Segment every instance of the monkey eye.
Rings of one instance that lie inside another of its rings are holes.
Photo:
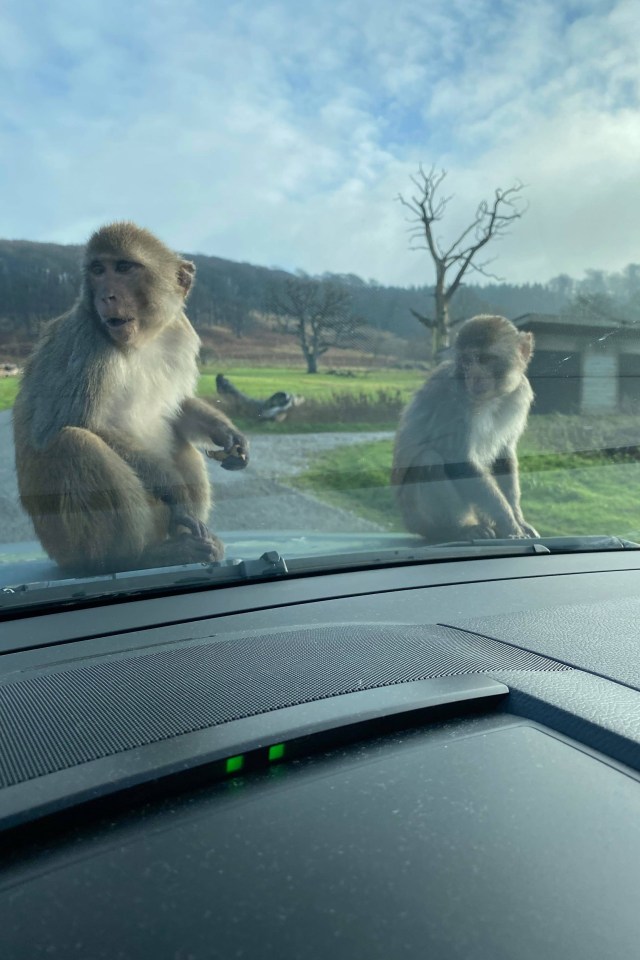
[[[93,261],[89,266],[89,272],[93,275],[97,276],[105,273],[105,268],[103,264],[98,261]]]
[[[120,260],[116,262],[115,268],[116,272],[121,273],[127,273],[137,265],[132,262],[124,260]]]

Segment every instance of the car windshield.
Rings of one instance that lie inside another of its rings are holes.
[[[629,0],[576,3],[324,2],[117,3],[92,8],[55,1],[44,8],[10,3],[0,16],[3,193],[0,253],[0,606],[70,599],[83,589],[109,593],[135,574],[137,589],[170,583],[217,582],[452,557],[544,554],[558,550],[633,549],[640,539],[638,441],[640,430],[640,268],[636,224],[640,219],[637,6]]]

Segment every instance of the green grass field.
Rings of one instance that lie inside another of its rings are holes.
[[[521,461],[522,504],[525,515],[542,535],[609,534],[636,540],[640,539],[640,462],[612,462],[604,457],[573,454],[544,454],[531,451]],[[392,447],[391,440],[359,444],[353,449],[342,448],[319,457],[309,470],[295,479],[296,485],[335,505],[348,509],[391,530],[402,530],[402,524],[389,487]]]
[[[304,396],[305,403],[291,412],[283,423],[270,423],[234,417],[240,428],[251,433],[327,432],[348,430],[353,432],[394,428],[401,408],[426,377],[424,372],[411,370],[371,369],[353,369],[350,376],[321,373],[309,375],[299,368],[275,367],[253,368],[238,366],[225,369],[225,375],[242,391],[252,397],[265,399],[278,390],[282,390]],[[15,400],[19,381],[13,378],[0,380],[0,410],[10,408]],[[200,397],[216,398],[215,373],[205,369],[199,380],[197,392]]]
[[[379,390],[399,390],[406,400],[424,382],[426,374],[422,371],[386,369],[351,369],[352,376],[330,374],[325,372],[309,375],[299,368],[274,367],[252,368],[238,366],[216,372],[204,370],[199,382],[198,393],[202,396],[216,394],[215,373],[222,372],[240,390],[252,397],[265,398],[280,390],[302,395],[307,399],[323,400],[335,393],[366,393],[374,397]]]
[[[278,390],[284,390],[304,397],[306,402],[290,411],[284,423],[272,423],[246,419],[227,408],[239,427],[249,433],[280,433],[391,430],[395,429],[402,408],[414,392],[424,382],[425,372],[417,370],[373,369],[351,369],[351,376],[322,373],[309,375],[300,370],[285,367],[251,368],[237,366],[226,370],[225,374],[238,389],[252,397],[265,399]],[[215,373],[205,371],[201,377],[198,388],[198,395],[209,398],[216,397]]]
[[[290,480],[293,485],[317,496],[326,502],[352,511],[360,516],[380,524],[388,530],[402,530],[401,520],[394,503],[389,485],[389,476],[391,467],[392,441],[359,442],[352,448],[343,447],[317,457],[306,471]]]
[[[520,448],[522,475],[522,500],[526,517],[545,535],[604,533],[640,539],[640,463],[633,456],[617,458],[617,463],[603,455],[566,452],[593,450],[610,446],[638,444],[638,419],[630,416],[595,417],[558,415],[532,418]],[[275,367],[255,368],[237,366],[224,371],[237,387],[251,396],[263,398],[280,389],[304,395],[307,402],[292,412],[284,423],[276,424],[237,421],[239,426],[250,433],[263,432],[282,433],[339,430],[360,431],[395,428],[401,407],[425,378],[423,371],[353,369],[353,376],[339,376],[323,373],[310,376],[298,368]],[[391,460],[392,441],[359,444],[351,449],[338,449],[317,459],[306,472],[295,479],[295,484],[334,504],[347,508],[392,530],[402,527],[388,484]],[[18,379],[0,379],[0,409],[11,408],[18,388]],[[200,378],[198,391],[201,396],[215,397],[215,373],[206,370]]]
[[[0,410],[4,410],[13,406],[18,387],[18,380],[15,378],[0,379]]]

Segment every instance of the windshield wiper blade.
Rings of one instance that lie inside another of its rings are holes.
[[[369,567],[399,565],[415,563],[426,563],[459,559],[480,559],[519,556],[627,550],[640,550],[640,544],[613,536],[601,536],[597,535],[579,536],[574,536],[522,539],[480,539],[451,542],[433,545],[421,545],[418,541],[414,547],[383,548],[377,551],[363,551],[320,556],[301,557],[288,560],[289,574],[309,573],[348,569],[363,569]]]
[[[332,569],[337,570],[417,563],[425,563],[458,559],[480,559],[490,557],[521,556],[551,553],[546,545],[536,540],[504,540],[487,539],[462,541],[441,544],[410,547],[385,548],[375,551],[362,551],[321,556],[299,557],[288,560],[289,574],[319,572]]]
[[[605,535],[572,535],[566,536],[543,537],[533,541],[547,546],[552,554],[606,551],[635,550],[640,550],[640,544],[620,537]]]
[[[459,548],[469,544],[475,547],[486,546],[491,553],[510,545],[533,545],[544,549],[534,551],[538,553],[566,553],[596,551],[611,551],[631,549],[640,549],[640,544],[614,536],[604,535],[570,535],[533,538],[525,540],[513,539],[488,539],[450,542],[438,546]]]
[[[138,571],[130,571],[87,578],[61,579],[12,584],[0,588],[0,617],[24,609],[60,608],[185,590],[192,590],[300,575],[444,561],[607,551],[640,550],[640,544],[613,536],[569,536],[532,539],[490,539],[459,541],[434,545],[423,545],[418,539],[415,546],[386,547],[350,553],[345,552],[285,559],[275,550],[265,552],[257,559],[234,559],[215,564],[192,564]]]
[[[287,564],[277,551],[267,551],[255,560],[229,560],[213,564],[191,564],[137,571],[126,571],[113,574],[84,578],[60,579],[3,586],[0,590],[0,614],[25,607],[76,605],[89,601],[112,600],[144,594],[160,593],[178,588],[193,589],[278,577],[288,574]]]

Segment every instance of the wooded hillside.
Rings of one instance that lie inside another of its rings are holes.
[[[0,350],[3,355],[22,356],[32,342],[42,322],[69,309],[76,297],[79,281],[79,247],[26,241],[0,240]],[[189,302],[189,314],[195,326],[203,332],[214,327],[225,327],[238,337],[250,332],[256,337],[264,329],[255,316],[264,313],[291,275],[284,271],[235,262],[212,256],[185,254],[197,263],[197,280]],[[545,283],[518,285],[503,283],[464,286],[457,294],[453,306],[453,318],[463,318],[481,312],[498,312],[510,318],[527,313],[562,313],[576,296],[594,295],[615,300],[617,313],[638,302],[640,291],[640,265],[630,265],[617,275],[591,270],[579,282],[563,275]],[[397,338],[418,341],[422,330],[410,311],[427,312],[433,299],[430,286],[408,288],[390,287],[352,275],[325,274],[317,278],[348,289],[353,312],[371,329],[369,339],[375,331],[387,332]]]

